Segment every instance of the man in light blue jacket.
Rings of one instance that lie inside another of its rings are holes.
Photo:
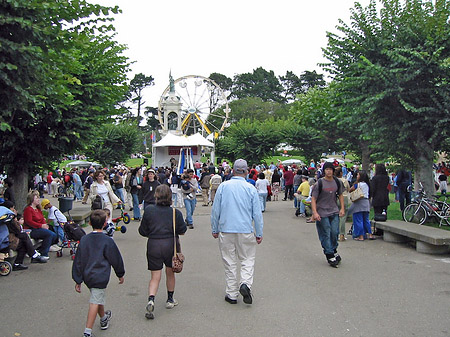
[[[248,166],[246,160],[239,159],[234,162],[233,176],[230,180],[222,183],[217,190],[215,197],[211,215],[212,236],[219,239],[219,246],[226,274],[226,293],[225,300],[231,304],[236,304],[239,293],[243,296],[244,303],[252,304],[251,290],[253,279],[256,250],[256,245],[262,243],[263,233],[263,218],[258,194],[255,187],[246,181]],[[239,280],[238,276],[238,263],[241,264]]]

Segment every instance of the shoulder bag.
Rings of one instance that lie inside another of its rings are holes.
[[[177,253],[176,231],[176,211],[174,207],[173,210],[173,219],[174,239],[174,254],[172,258],[172,269],[174,273],[179,273],[182,271],[183,267],[183,262],[185,261],[185,257],[184,256],[181,252]]]
[[[361,188],[359,186],[352,192],[350,192],[350,200],[353,202],[364,198],[364,194]]]

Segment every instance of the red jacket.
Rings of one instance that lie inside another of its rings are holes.
[[[290,170],[288,170],[284,172],[283,176],[285,180],[285,185],[293,185],[294,177],[294,173]]]
[[[41,228],[43,224],[46,224],[46,221],[41,210],[37,209],[33,209],[31,206],[27,206],[24,210],[23,214],[24,222],[24,228],[28,229],[37,228]]]

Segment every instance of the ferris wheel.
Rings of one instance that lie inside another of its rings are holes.
[[[213,135],[216,139],[228,124],[228,115],[230,111],[225,93],[216,82],[208,78],[197,75],[187,75],[179,78],[173,81],[164,91],[159,101],[158,108],[158,118],[161,126],[164,131],[168,127],[164,125],[163,117],[164,113],[164,101],[173,91],[181,104],[181,129],[183,133],[188,135],[201,132],[203,136]]]

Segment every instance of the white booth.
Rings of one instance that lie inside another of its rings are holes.
[[[177,161],[177,167],[179,163],[184,163],[184,168],[192,168],[193,164],[196,160],[200,161],[202,154],[202,149],[205,148],[214,149],[214,144],[206,139],[199,133],[188,136],[184,135],[176,135],[170,132],[156,143],[152,144],[152,167],[170,167],[172,157]]]

